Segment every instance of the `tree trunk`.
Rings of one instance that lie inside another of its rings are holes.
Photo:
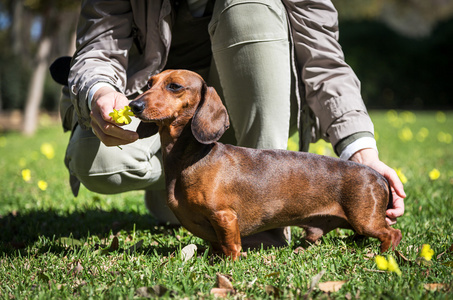
[[[52,41],[51,36],[45,35],[40,41],[37,56],[37,62],[31,78],[27,96],[24,116],[23,133],[26,135],[33,135],[37,129],[39,112],[39,108],[42,100],[44,88],[44,83],[49,63]]]

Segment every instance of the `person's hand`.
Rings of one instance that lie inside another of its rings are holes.
[[[361,163],[370,167],[374,169],[384,176],[389,182],[393,198],[393,208],[386,210],[386,220],[389,225],[392,225],[396,223],[396,219],[404,214],[404,199],[406,195],[404,191],[403,185],[395,171],[379,160],[378,153],[373,149],[362,149],[354,154],[350,159],[350,160]]]
[[[117,146],[132,143],[138,139],[138,134],[133,131],[123,129],[114,122],[109,114],[115,109],[120,110],[130,103],[129,102],[125,95],[122,94],[109,87],[102,87],[94,94],[91,109],[91,126],[94,133],[106,146]]]

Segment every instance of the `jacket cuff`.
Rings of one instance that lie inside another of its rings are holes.
[[[373,135],[369,132],[359,132],[354,134],[353,134],[342,140],[336,145],[335,150],[336,154],[342,159],[347,160],[354,154],[358,151],[364,149],[370,149],[368,148],[374,149],[378,151],[377,147],[376,142]]]

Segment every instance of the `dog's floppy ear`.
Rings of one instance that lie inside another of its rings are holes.
[[[204,84],[202,90],[200,102],[198,107],[193,117],[191,127],[193,135],[200,143],[209,144],[218,141],[223,134],[229,127],[229,120],[227,111],[220,98],[214,88],[208,87]]]
[[[145,122],[141,121],[137,128],[136,132],[138,133],[140,139],[146,138],[155,135],[157,132],[158,134],[158,129],[159,129],[156,123],[152,122]]]

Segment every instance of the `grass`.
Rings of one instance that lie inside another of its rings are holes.
[[[395,227],[401,229],[403,236],[397,259],[402,275],[378,270],[374,260],[380,245],[375,239],[355,240],[349,230],[336,230],[323,237],[319,244],[310,246],[304,243],[302,230],[293,227],[293,241],[287,248],[249,251],[247,257],[235,262],[209,254],[209,245],[182,228],[169,228],[156,225],[145,209],[142,192],[132,192],[119,195],[97,195],[82,188],[77,199],[72,196],[68,182],[68,174],[63,162],[65,149],[70,134],[64,134],[57,124],[42,126],[34,137],[25,137],[15,133],[0,134],[0,299],[44,298],[143,298],[160,296],[166,298],[215,298],[209,293],[216,286],[217,274],[227,275],[235,291],[228,298],[316,298],[453,299],[453,147],[453,113],[373,111],[371,116],[375,124],[381,159],[406,176],[406,212]],[[429,264],[416,259],[422,244],[430,244],[436,253]],[[311,151],[331,155],[331,148],[323,141],[312,146]],[[319,286],[310,289],[310,283],[331,283],[340,281],[342,285],[338,291]],[[55,151],[55,156],[49,160],[40,150],[43,143],[49,143]],[[196,256],[184,259],[185,247],[192,244],[197,246]],[[441,176],[435,180],[430,179],[429,172],[436,168]],[[27,183],[22,176],[23,169],[30,169],[30,178]],[[38,181],[45,181],[48,187],[43,191],[38,185]]]

